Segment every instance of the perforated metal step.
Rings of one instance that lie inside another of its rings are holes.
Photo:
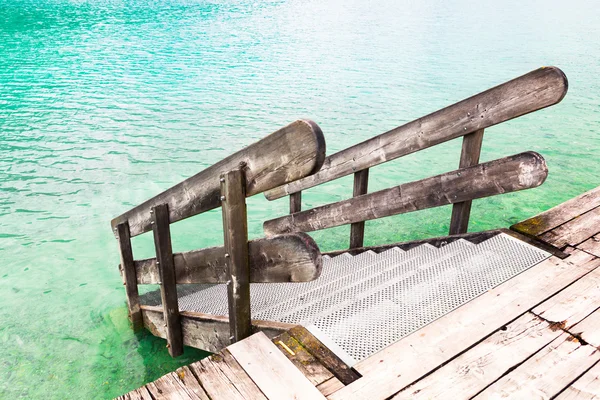
[[[302,324],[350,365],[367,357],[501,283],[547,258],[550,254],[505,234],[500,234],[476,245],[460,239],[440,248],[425,244],[406,251],[394,248],[378,254],[370,251],[353,256],[346,253],[332,258],[324,257],[323,272],[317,280],[305,283],[251,284],[252,318]],[[178,290],[180,309],[218,315],[228,315],[226,285],[179,285]],[[157,290],[142,296],[142,304],[160,305],[160,294]]]

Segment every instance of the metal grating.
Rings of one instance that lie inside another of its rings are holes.
[[[317,280],[305,283],[251,284],[252,318],[302,324],[324,342],[336,348],[336,353],[350,365],[365,358],[492,288],[547,258],[550,254],[505,234],[500,234],[476,245],[461,239],[438,249],[427,244],[405,251],[394,248],[378,254],[370,251],[353,256],[346,253],[332,258],[325,257],[322,274]],[[178,285],[180,309],[227,316],[228,310],[225,285]],[[160,293],[156,291],[142,296],[143,304],[160,305]]]

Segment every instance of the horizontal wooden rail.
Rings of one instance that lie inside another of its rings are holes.
[[[266,192],[267,199],[273,200],[312,187],[444,142],[497,124],[552,105],[560,102],[567,92],[568,86],[567,78],[561,70],[555,67],[543,67],[450,106],[341,151],[326,158],[322,168],[317,173]]]
[[[298,120],[234,154],[141,204],[111,221],[113,231],[118,224],[128,222],[131,237],[151,231],[150,208],[160,204],[169,204],[170,222],[173,223],[220,206],[220,175],[238,167],[241,163],[245,163],[246,196],[250,196],[307,176],[319,170],[325,157],[325,143],[322,132],[316,123],[308,120]]]
[[[466,201],[539,186],[543,183],[547,176],[547,169],[545,161],[542,156],[534,152],[523,153],[405,184],[392,188],[349,199],[264,222],[265,234],[270,235],[297,231],[307,232],[368,220]]]
[[[249,241],[250,282],[255,283],[280,282],[306,282],[318,278],[321,272],[322,264],[321,254],[314,240],[305,233],[294,233]],[[174,254],[174,261],[176,280],[176,284],[205,283],[227,283],[227,266],[225,260],[225,248],[221,246]],[[134,262],[138,284],[156,284],[161,281],[155,257],[150,259],[138,260]]]

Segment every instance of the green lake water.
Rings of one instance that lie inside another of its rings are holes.
[[[133,335],[128,326],[116,246],[109,224],[111,218],[284,125],[302,117],[315,120],[325,132],[329,154],[541,66],[556,65],[569,77],[569,93],[559,105],[486,130],[482,160],[489,160],[528,150],[538,151],[548,160],[549,178],[541,188],[474,202],[471,231],[507,226],[599,185],[600,125],[600,1],[537,1],[343,0],[238,1],[232,0],[0,0],[0,398],[108,398],[128,391],[206,354],[190,348],[177,361],[169,358],[164,341],[147,334]],[[457,168],[461,141],[454,141],[371,169],[371,191]],[[446,234],[450,217],[449,207],[367,222],[368,245]],[[173,225],[174,250],[179,251],[222,244],[221,216],[215,211]],[[304,192],[304,208],[350,197],[352,190],[350,177]],[[260,236],[262,220],[287,212],[287,199],[268,203],[262,195],[249,199],[251,237]],[[348,245],[348,226],[313,234],[324,251]],[[135,258],[152,256],[153,246],[148,234],[134,239]]]

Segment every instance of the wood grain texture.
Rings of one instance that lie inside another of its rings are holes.
[[[583,345],[574,337],[567,333],[563,333],[559,337],[528,360],[480,393],[475,399],[493,399],[514,398],[525,399],[544,398],[549,399],[555,396],[568,386],[582,374],[600,360],[600,353],[595,347]]]
[[[126,293],[126,299],[129,317],[134,331],[139,331],[143,326],[143,322],[140,308],[140,304],[136,271],[134,263],[128,224],[124,223],[117,226],[116,231],[121,263],[120,265],[122,270]]]
[[[225,316],[217,316],[195,312],[183,311],[180,314],[182,328],[183,340],[184,345],[216,353],[227,347],[230,343],[229,319]],[[145,327],[155,336],[166,339],[166,333],[163,313],[161,307],[141,305],[141,309]],[[291,324],[270,321],[252,320],[252,326],[253,332],[263,331],[268,337],[272,338],[293,327],[295,325]]]
[[[275,346],[263,333],[257,333],[244,340],[231,345],[228,349],[241,366],[266,396],[269,400],[302,399],[326,399]]]
[[[533,313],[540,316],[546,320],[557,324],[564,329],[569,329],[593,312],[600,306],[600,270],[596,269],[580,279],[556,295],[547,300],[533,309]]]
[[[463,137],[462,150],[459,164],[459,168],[467,168],[478,164],[479,162],[484,133],[484,129],[480,129]],[[471,200],[453,204],[449,233],[451,235],[465,233],[468,231],[468,226],[472,202]]]
[[[317,386],[317,388],[323,395],[327,397],[331,394],[335,392],[344,387],[344,384],[336,378],[332,376],[332,378],[328,380]]]
[[[562,330],[553,329],[549,323],[530,313],[526,314],[509,324],[452,361],[430,375],[403,390],[392,398],[396,400],[405,399],[467,399],[475,395],[501,377],[508,371],[524,361],[560,335]]]
[[[169,204],[171,223],[175,222],[220,206],[219,196],[220,190],[219,175],[238,167],[241,162],[245,163],[246,195],[251,196],[286,183],[299,179],[319,170],[325,157],[325,143],[321,129],[312,120],[298,120],[228,157],[210,167],[137,206],[111,221],[113,229],[119,224],[128,221],[132,237],[151,230],[149,212],[152,207],[159,204]]]
[[[249,242],[249,254],[250,282],[255,283],[280,282],[305,282],[313,280],[319,277],[322,270],[322,258],[318,247],[314,241],[309,235],[302,233],[295,233],[253,240]],[[221,246],[174,254],[176,284],[203,283],[226,283],[228,279],[225,257],[226,252],[225,247]],[[138,284],[157,284],[160,280],[155,258],[139,260],[134,262]]]
[[[510,229],[532,236],[539,236],[581,215],[594,208],[600,206],[600,186],[583,194],[558,205],[536,216],[518,223],[511,226]]]
[[[183,347],[181,325],[180,321],[178,301],[170,231],[169,208],[167,204],[163,204],[155,206],[151,209],[156,257],[161,282],[160,287],[161,297],[167,332],[167,338],[169,354],[173,357],[177,357],[183,353]]]
[[[189,367],[203,387],[211,399],[252,400],[267,399],[260,390],[243,370],[227,350],[223,350],[223,354],[217,354],[204,359],[198,362],[189,365]]]
[[[244,172],[240,169],[235,169],[221,176],[221,192],[225,255],[225,261],[227,265],[227,286],[231,340],[235,342],[250,336],[251,332],[250,276],[248,246],[247,212],[245,200],[245,186]]]
[[[577,248],[578,248],[585,251],[598,257],[600,257],[600,235],[595,235],[577,246]]]
[[[266,234],[271,235],[297,231],[306,232],[425,209],[540,186],[547,177],[547,166],[542,156],[534,152],[523,153],[458,170],[357,197],[304,211],[264,222],[263,226]]]
[[[355,365],[355,368],[363,377],[329,396],[332,400],[363,399],[384,399],[394,394],[425,375],[438,366],[451,360],[462,352],[502,327],[505,322],[516,318],[597,267],[600,263],[592,262],[584,256],[576,256],[575,263],[567,262],[573,255],[564,261],[555,257],[551,257],[487,292],[448,314]]]
[[[600,349],[600,311],[597,310],[591,314],[581,321],[581,322],[569,329],[569,333],[570,332],[578,336],[583,340],[592,346]]]
[[[595,365],[588,371],[584,375],[580,377],[561,393],[556,398],[556,400],[595,400],[600,399],[600,363]]]
[[[191,393],[199,399],[204,400],[210,400],[205,390],[200,384],[195,376],[188,366],[183,366],[175,371],[174,374],[179,381],[180,381],[181,385],[185,387],[187,392]]]
[[[290,214],[301,211],[301,206],[302,192],[296,192],[298,193],[294,193],[289,196],[290,206]]]
[[[369,169],[364,169],[364,170],[354,173],[353,197],[361,196],[368,193],[368,185]],[[349,247],[350,249],[363,247],[364,243],[365,222],[363,221],[351,224],[350,241]]]
[[[346,149],[327,157],[321,169],[315,174],[264,193],[270,201],[350,174],[444,142],[552,105],[561,101],[567,92],[568,86],[567,78],[561,70],[555,67],[543,67],[452,105]]]
[[[540,239],[549,243],[559,248],[563,248],[567,245],[574,246],[574,247],[599,233],[600,233],[600,206],[599,206],[571,220],[560,226],[541,235]]]

